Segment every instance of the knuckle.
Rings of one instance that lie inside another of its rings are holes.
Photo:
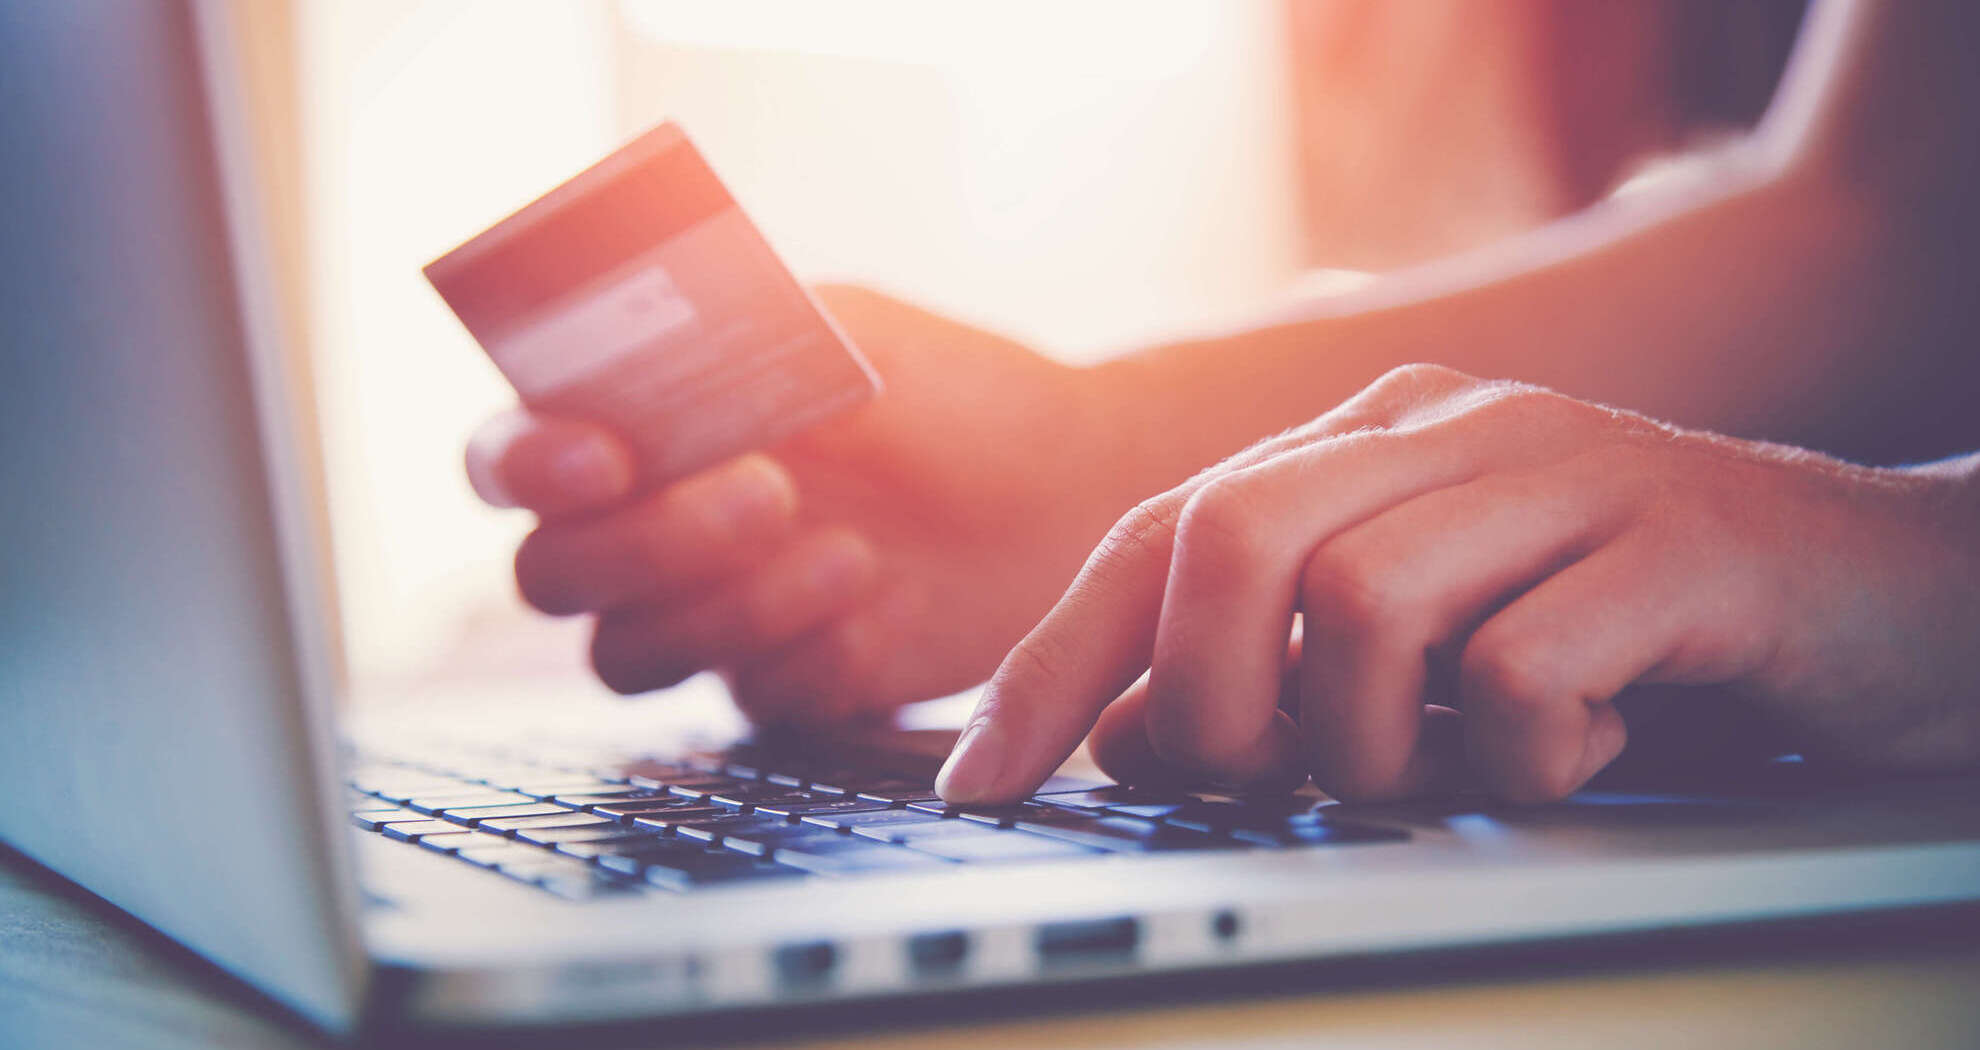
[[[1443,390],[1477,381],[1473,377],[1449,367],[1427,362],[1415,362],[1392,367],[1372,384],[1369,389],[1404,394],[1420,394]]]
[[[1522,406],[1526,413],[1540,418],[1568,422],[1585,422],[1597,418],[1601,413],[1591,405],[1560,393],[1543,388],[1522,385],[1515,388],[1509,399]]]
[[[1248,477],[1240,474],[1226,476],[1206,484],[1189,497],[1177,518],[1175,529],[1175,544],[1194,558],[1207,556],[1218,561],[1245,561],[1262,553],[1268,545],[1267,528],[1271,523],[1254,496]]]
[[[1453,396],[1463,391],[1489,385],[1467,374],[1436,364],[1416,363],[1399,366],[1386,372],[1350,402],[1361,407],[1354,415],[1371,423],[1397,424],[1406,422],[1426,411],[1440,413]]]
[[[1554,662],[1541,647],[1481,631],[1462,651],[1459,662],[1459,689],[1465,703],[1487,705],[1499,717],[1517,722],[1539,713],[1558,701],[1562,693],[1555,679]]]
[[[1519,382],[1495,382],[1480,385],[1475,392],[1473,405],[1466,414],[1475,420],[1491,425],[1527,430],[1537,426],[1567,426],[1585,422],[1594,418],[1598,411],[1586,403],[1545,388]]]
[[[1164,551],[1172,545],[1177,532],[1182,500],[1174,493],[1167,493],[1136,505],[1119,519],[1096,550],[1095,561],[1107,563],[1123,562]]]
[[[1412,618],[1414,604],[1395,581],[1396,575],[1372,558],[1360,554],[1344,543],[1324,543],[1308,560],[1302,574],[1302,613],[1318,625],[1323,624],[1359,637],[1406,626]]]

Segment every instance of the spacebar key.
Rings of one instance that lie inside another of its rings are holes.
[[[684,889],[694,886],[749,880],[797,877],[805,874],[798,869],[772,864],[738,853],[704,853],[699,855],[658,858],[644,869],[644,877],[649,883],[676,889]]]
[[[904,848],[856,839],[844,839],[836,843],[807,841],[802,848],[785,848],[773,850],[773,858],[778,862],[818,874],[834,875],[920,868],[947,868],[952,862]]]

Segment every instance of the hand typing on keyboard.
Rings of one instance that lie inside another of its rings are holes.
[[[1980,493],[1973,458],[1918,468],[1871,470],[1798,450],[1686,431],[1528,386],[1479,381],[1445,368],[1398,369],[1312,424],[1249,450],[1129,513],[1098,548],[1063,600],[999,667],[937,785],[951,803],[999,803],[1024,796],[1089,732],[1100,765],[1121,780],[1290,785],[1311,776],[1340,799],[1378,800],[1475,785],[1514,802],[1564,797],[1619,756],[1630,733],[1618,703],[1656,698],[1695,711],[1752,711],[1780,734],[1758,744],[1852,764],[1909,769],[1951,768],[1980,761],[1980,661],[1972,641],[1980,635]],[[1690,750],[1711,741],[1664,726],[1663,743]]]

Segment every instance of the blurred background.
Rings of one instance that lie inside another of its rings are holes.
[[[1083,363],[1347,282],[1346,277],[1465,249],[1592,202],[1650,158],[1751,122],[1764,104],[1801,12],[1800,0],[1653,0],[1621,5],[1548,0],[1102,0],[932,4],[916,0],[568,0],[251,0],[238,5],[275,170],[289,192],[277,202],[321,439],[349,668],[358,692],[397,691],[447,675],[579,677],[583,624],[531,616],[515,597],[507,562],[530,519],[480,505],[460,467],[467,434],[513,395],[419,273],[421,266],[663,118],[679,120],[800,278],[862,281],[1018,338],[1059,359]]]

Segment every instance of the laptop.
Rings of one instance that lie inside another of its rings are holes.
[[[5,384],[0,384],[1,585],[0,839],[216,963],[325,1030],[473,1028],[642,1019],[969,993],[1251,966],[1944,905],[1980,899],[1980,794],[1973,779],[1840,784],[1783,761],[1724,791],[1589,791],[1556,806],[1508,810],[1465,799],[1357,809],[1311,795],[1262,799],[1131,790],[1066,775],[1017,808],[957,813],[934,800],[930,779],[950,737],[929,729],[827,739],[742,738],[717,697],[594,708],[555,695],[354,723],[338,707],[325,564],[285,372],[222,18],[204,6],[71,0],[11,7],[0,56],[14,86],[0,117]]]

